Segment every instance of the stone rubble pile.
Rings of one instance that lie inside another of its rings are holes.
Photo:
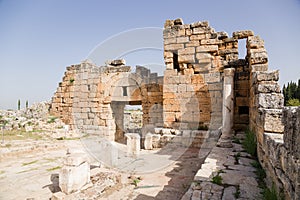
[[[16,110],[0,110],[0,127],[7,131],[11,131],[15,130],[23,132],[23,131],[27,132],[31,132],[40,135],[54,138],[69,137],[78,137],[79,135],[74,131],[70,131],[67,125],[63,123],[61,119],[50,115],[49,114],[50,102],[41,102],[39,103],[35,103],[26,109]]]

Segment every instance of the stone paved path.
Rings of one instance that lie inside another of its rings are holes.
[[[194,180],[189,189],[182,198],[182,200],[205,200],[210,199],[221,200],[234,200],[251,199],[256,200],[262,198],[260,194],[261,190],[258,186],[257,177],[255,173],[256,169],[250,164],[256,162],[242,147],[242,145],[233,143],[233,148],[226,148],[214,147],[211,152],[205,160],[201,168],[194,177]],[[219,184],[212,183],[213,177],[217,177],[221,177],[221,180]],[[236,136],[242,140],[244,134],[240,133]]]

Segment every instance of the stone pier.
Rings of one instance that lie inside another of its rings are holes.
[[[234,94],[233,96],[234,88],[234,77],[235,69],[233,68],[226,68],[228,69],[224,69],[224,73],[223,92],[223,104],[222,113],[223,117],[222,126],[222,133],[221,138],[218,143],[218,146],[228,148],[232,147],[231,141],[233,124],[234,104]]]
[[[79,190],[84,186],[90,182],[90,166],[85,155],[81,154],[72,154],[74,155],[70,155],[64,160],[64,165],[59,174],[59,188],[60,186],[62,192],[66,194],[71,194],[69,193],[75,192]]]
[[[145,137],[144,146],[145,149],[148,150],[152,150],[153,149],[152,138],[152,134],[151,133],[147,133]]]
[[[140,135],[136,133],[126,133],[125,135],[127,139],[127,155],[130,156],[137,156],[140,152]]]

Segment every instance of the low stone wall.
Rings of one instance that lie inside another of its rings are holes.
[[[263,133],[263,144],[259,146],[258,150],[258,154],[260,161],[266,172],[267,178],[267,183],[270,187],[274,184],[278,192],[284,193],[285,199],[300,199],[300,164],[299,160],[300,154],[299,147],[300,137],[299,133],[300,127],[300,107],[296,108],[284,108],[283,112],[283,116],[282,120],[285,125],[284,134],[268,133]]]
[[[300,188],[299,190],[300,177],[299,146],[296,145],[300,142],[299,132],[300,108],[284,108],[283,96],[280,90],[280,87],[277,82],[279,78],[279,74],[278,71],[255,71],[252,67],[252,72],[250,78],[250,128],[256,133],[258,158],[267,175],[267,184],[270,189],[274,185],[278,193],[284,194],[285,199],[300,199]]]
[[[258,158],[267,175],[267,184],[270,188],[274,185],[277,191],[284,194],[285,199],[300,199],[300,191],[299,187],[300,179],[299,145],[300,139],[299,132],[300,108],[284,108],[284,98],[278,83],[279,75],[279,71],[268,71],[268,57],[264,45],[264,41],[258,36],[254,36],[247,39],[247,57],[249,65],[250,74],[249,83],[249,95],[250,99],[249,106],[249,123],[250,129],[256,133]]]

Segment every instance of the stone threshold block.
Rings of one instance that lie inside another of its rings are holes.
[[[90,166],[88,162],[86,161],[88,160],[86,155],[81,153],[76,153],[70,155],[66,157],[63,168],[60,170],[59,177],[59,186],[61,189],[63,193],[68,194],[75,192],[79,190],[84,186],[89,183],[90,183]]]

